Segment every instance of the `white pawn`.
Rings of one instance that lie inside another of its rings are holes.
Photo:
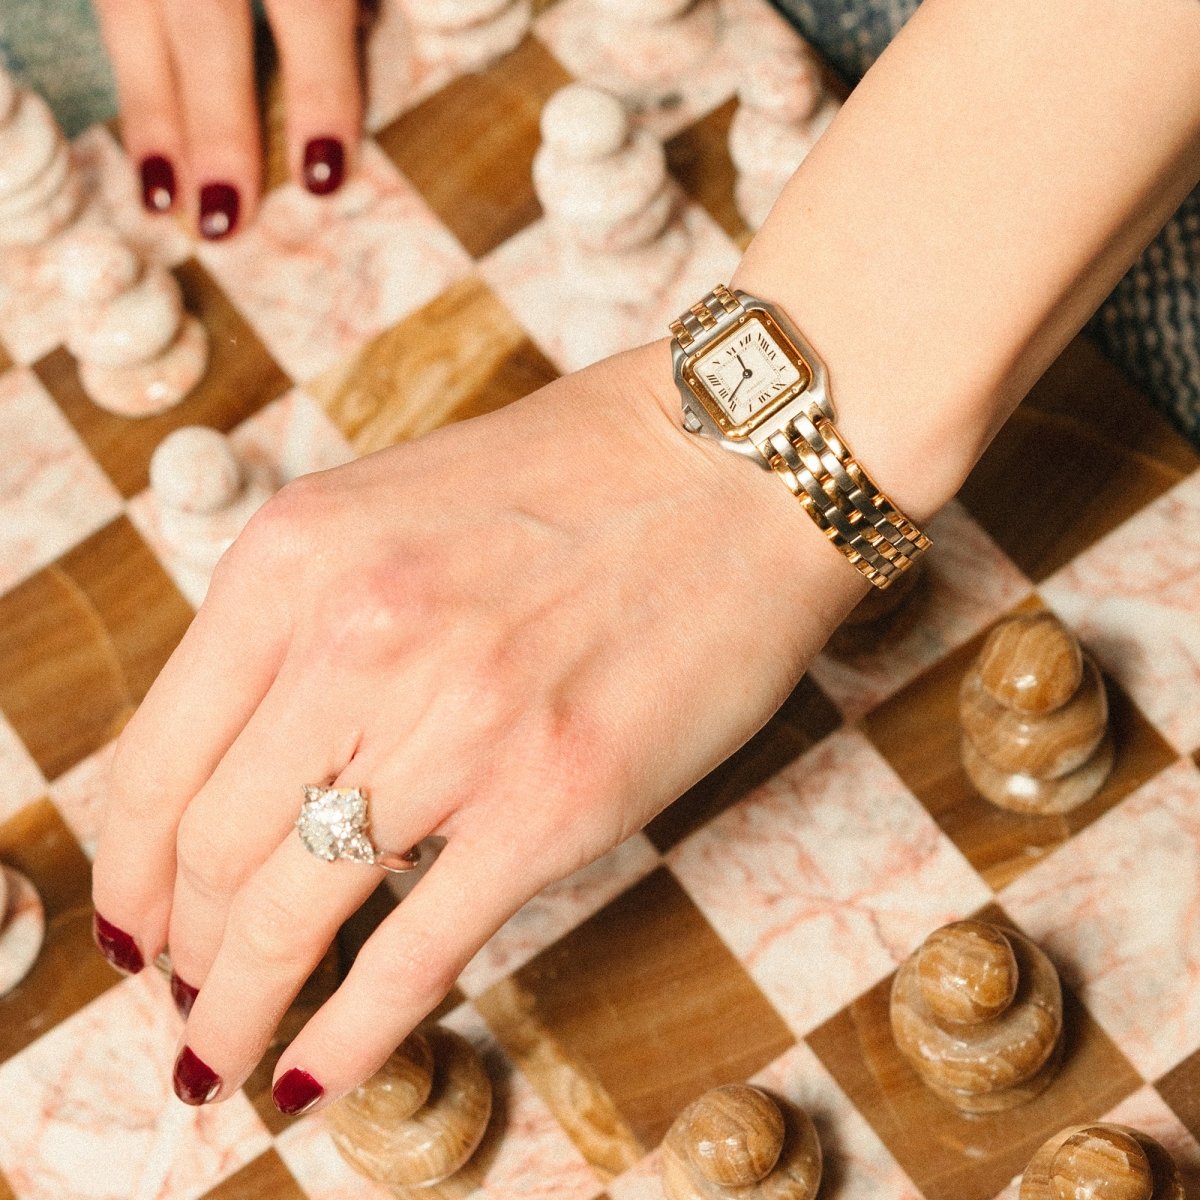
[[[0,997],[17,986],[26,976],[36,960],[44,940],[45,930],[45,916],[43,903],[33,883],[22,873],[0,862]]]
[[[203,376],[208,360],[208,335],[198,320],[185,312],[178,283],[163,266],[141,262],[135,251],[106,230],[75,230],[58,251],[57,262],[60,285],[72,304],[65,346],[77,358],[81,383],[92,400],[102,408],[125,417],[143,417],[162,412],[182,400]]]
[[[400,0],[401,8],[424,56],[435,59],[449,58],[472,69],[478,69],[508,53],[520,43],[532,23],[532,0]]]
[[[759,229],[781,191],[839,110],[841,104],[825,87],[819,63],[808,48],[797,46],[778,50],[755,60],[739,85],[739,106],[730,125],[728,144],[730,155],[738,174],[735,186],[735,202],[750,229]]]
[[[70,149],[46,102],[30,90],[17,87],[9,75],[0,67],[0,245],[31,246],[44,242],[65,226],[77,214],[80,198],[79,185],[72,167]]]
[[[260,506],[275,492],[277,482],[265,465],[241,463],[223,432],[204,426],[186,426],[171,433],[156,447],[150,462],[150,483],[158,507],[159,531],[175,566],[187,577],[189,598],[201,599],[217,562]]]
[[[578,288],[609,298],[628,290],[630,283],[653,288],[674,272],[687,249],[688,239],[679,222],[673,221],[679,197],[671,185],[661,142],[648,132],[632,128],[623,103],[605,91],[582,84],[571,84],[552,95],[542,111],[540,124],[543,141],[533,160],[533,183],[548,223],[564,253],[564,267]],[[624,273],[626,282],[620,291],[613,292],[615,279]]]

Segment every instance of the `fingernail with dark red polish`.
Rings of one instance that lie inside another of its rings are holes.
[[[298,1115],[308,1110],[320,1100],[324,1093],[323,1087],[308,1073],[298,1068],[291,1068],[281,1076],[272,1089],[272,1097],[277,1108],[285,1115]]]
[[[159,154],[143,159],[140,170],[143,206],[150,212],[161,213],[170,210],[174,203],[176,182],[174,170],[169,160]]]
[[[335,191],[343,182],[345,162],[344,147],[339,139],[323,137],[311,140],[306,144],[304,153],[303,176],[305,187],[314,194],[325,195]]]
[[[93,919],[93,936],[97,946],[109,963],[119,970],[129,974],[137,974],[143,969],[144,963],[142,954],[132,936],[112,924],[95,911]]]
[[[236,188],[226,183],[208,183],[200,188],[199,227],[201,235],[210,240],[217,240],[230,235],[236,228],[240,204],[239,194]]]
[[[195,1054],[186,1044],[177,1058],[173,1073],[173,1084],[175,1093],[180,1100],[192,1106],[201,1105],[213,1099],[221,1087],[221,1078]]]
[[[198,989],[185,982],[173,971],[170,977],[170,987],[172,998],[179,1013],[186,1021],[198,994]]]

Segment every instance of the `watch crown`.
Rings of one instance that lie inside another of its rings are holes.
[[[684,427],[688,432],[696,433],[700,431],[702,427],[700,420],[690,408],[683,409],[683,421]]]

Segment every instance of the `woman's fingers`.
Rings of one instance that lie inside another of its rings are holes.
[[[200,234],[207,239],[225,238],[252,217],[261,186],[261,140],[255,90],[252,23],[248,0],[161,0],[180,92]]]
[[[137,971],[162,948],[166,940],[176,869],[176,829],[185,807],[198,792],[267,692],[283,658],[288,633],[287,614],[261,597],[250,597],[220,569],[206,601],[118,741],[110,778],[110,792],[93,872],[97,941],[109,960],[121,970]]]
[[[266,7],[281,59],[289,161],[292,176],[311,192],[322,196],[336,190],[352,166],[350,158],[358,144],[362,105],[357,46],[357,0],[267,0]]]
[[[102,31],[114,68],[120,102],[122,137],[128,156],[138,167],[143,205],[152,212],[170,212],[185,181],[185,139],[172,58],[159,0],[96,0]]]

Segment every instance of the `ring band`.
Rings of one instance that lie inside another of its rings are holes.
[[[303,789],[304,798],[296,826],[302,845],[317,858],[330,862],[340,859],[376,866],[388,872],[401,873],[415,869],[421,860],[419,846],[402,853],[377,850],[369,836],[368,795],[365,787],[343,788],[305,785]]]

